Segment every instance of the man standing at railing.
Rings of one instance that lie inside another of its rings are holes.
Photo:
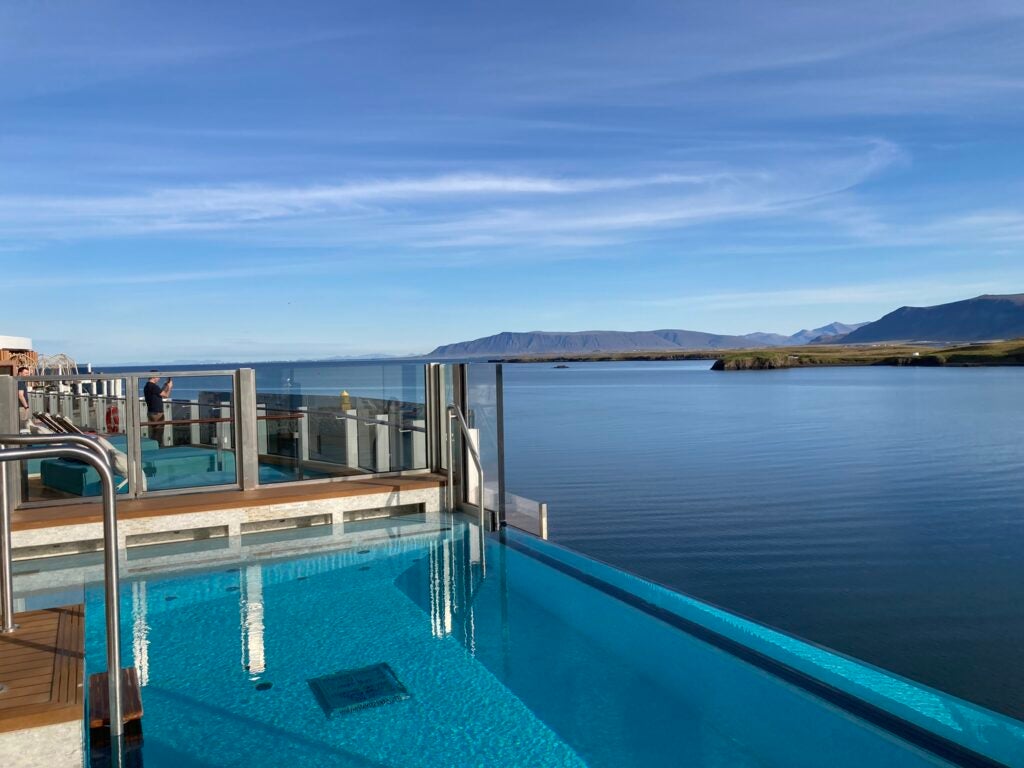
[[[26,378],[30,373],[30,368],[23,366],[18,369],[17,374],[19,380],[17,385],[19,413],[19,430],[27,429],[31,416],[31,410],[28,398],[28,391]]]
[[[147,407],[147,422],[164,422],[164,411],[163,404],[164,398],[170,397],[173,386],[173,379],[168,377],[162,389],[159,384],[159,376],[152,376],[146,383],[143,392]],[[155,425],[151,424],[149,428],[151,437],[157,441],[159,447],[163,447],[164,424]]]

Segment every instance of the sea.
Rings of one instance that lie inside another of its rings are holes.
[[[594,557],[783,630],[1020,719],[1024,713],[1024,368],[915,368],[859,367],[713,373],[709,361],[572,363],[566,369],[543,363],[504,365],[506,485],[510,492],[549,503],[550,538]],[[302,364],[305,391],[336,392],[338,380],[355,381],[348,363]],[[256,363],[258,387],[291,387],[296,364]],[[408,374],[387,382],[371,376],[369,391],[408,397],[417,387]]]

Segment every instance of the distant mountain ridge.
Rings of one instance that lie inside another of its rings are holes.
[[[827,338],[837,333],[847,333],[863,324],[848,325],[836,322],[817,329],[800,331],[792,336],[761,332],[742,335],[729,335],[677,329],[664,329],[649,331],[505,332],[473,340],[439,346],[430,353],[428,357],[447,358],[528,355],[680,350],[720,350],[770,346],[790,346],[807,343],[813,339]]]
[[[1024,293],[1018,294],[989,295],[928,307],[902,307],[871,323],[845,324],[837,321],[818,328],[801,330],[789,336],[759,332],[741,335],[729,335],[677,329],[664,329],[648,331],[506,332],[474,340],[439,346],[428,356],[444,358],[499,356],[678,351],[689,350],[730,350],[761,347],[781,347],[815,344],[872,344],[894,342],[973,342],[1005,340],[1024,337]]]
[[[843,337],[869,323],[846,324],[838,322],[834,322],[820,328],[800,331],[790,337],[790,344],[830,343],[839,337]]]
[[[944,342],[971,342],[1010,339],[1024,336],[1024,294],[984,295],[970,299],[928,307],[902,307],[869,324],[863,326],[842,337],[841,343],[858,344],[899,341]]]

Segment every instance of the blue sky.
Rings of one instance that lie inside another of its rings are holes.
[[[872,319],[902,304],[932,304],[987,292],[1024,292],[1024,7],[1018,2],[531,2],[120,3],[0,2],[0,256],[4,277],[0,333],[31,335],[39,349],[97,362],[203,359],[242,360],[413,352],[501,331],[682,328],[729,333],[772,331]]]

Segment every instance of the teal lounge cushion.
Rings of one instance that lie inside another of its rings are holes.
[[[223,451],[219,461],[216,449],[187,446],[176,446],[168,448],[145,450],[142,456],[142,469],[147,478],[148,491],[170,488],[230,483],[234,482],[234,457],[232,452]],[[98,496],[101,490],[98,473],[90,466],[63,459],[46,459],[41,462],[41,478],[45,486],[78,496]]]
[[[123,434],[116,434],[112,435],[105,435],[106,439],[118,450],[125,453],[127,452],[127,436]],[[141,448],[143,453],[153,450],[159,450],[159,443],[155,440],[144,436],[141,440]],[[41,469],[42,459],[32,459],[27,462],[28,468],[28,476],[41,475]]]

